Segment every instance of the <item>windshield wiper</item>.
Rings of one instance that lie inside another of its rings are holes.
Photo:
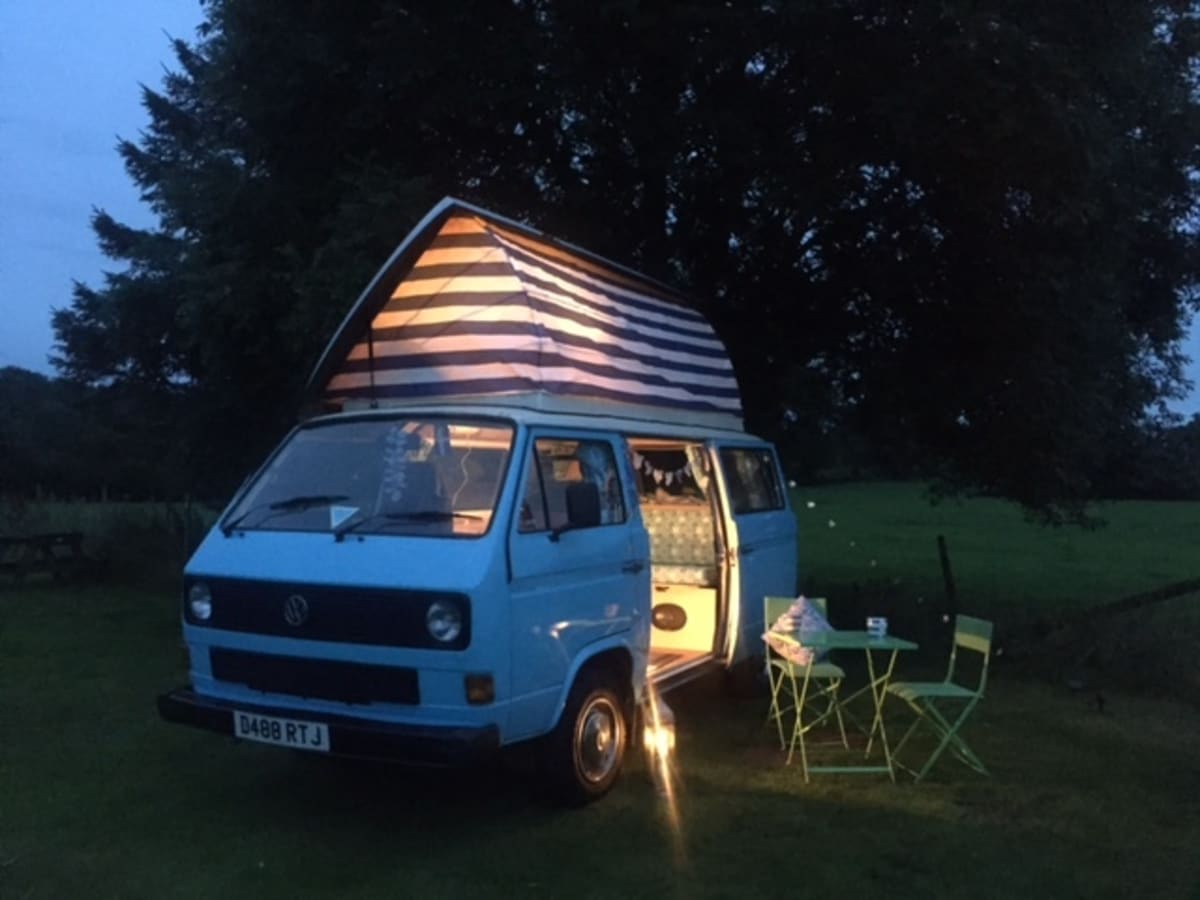
[[[467,513],[439,510],[420,510],[415,511],[384,513],[377,513],[357,519],[351,519],[335,528],[333,532],[336,541],[341,541],[345,535],[369,523],[375,523],[387,526],[409,522],[428,522],[451,521],[456,519],[481,520],[481,516]]]
[[[257,524],[261,524],[278,515],[303,511],[314,507],[332,504],[349,499],[348,495],[338,494],[327,494],[325,495],[301,495],[265,504],[256,505],[222,526],[222,532],[227,538],[243,522],[253,514],[266,510],[270,513],[263,517]]]

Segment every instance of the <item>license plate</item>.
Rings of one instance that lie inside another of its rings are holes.
[[[329,752],[330,747],[328,726],[324,723],[296,720],[234,710],[234,736],[241,738],[269,744],[313,751]]]

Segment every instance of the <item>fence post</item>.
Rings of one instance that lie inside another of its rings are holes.
[[[947,544],[945,537],[939,534],[937,538],[937,543],[943,578],[946,597],[946,611],[952,617],[958,614],[958,605],[956,587],[951,567]]]

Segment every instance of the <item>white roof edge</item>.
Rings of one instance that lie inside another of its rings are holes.
[[[385,415],[399,411],[440,412],[452,411],[477,415],[511,415],[529,423],[556,423],[565,427],[598,428],[646,436],[680,436],[699,432],[718,433],[727,437],[766,441],[745,431],[740,418],[732,415],[669,410],[606,401],[559,397],[531,392],[506,396],[489,395],[476,397],[462,396],[441,399],[380,401],[374,407],[367,401],[348,401],[340,412],[312,418],[325,418],[369,414]]]

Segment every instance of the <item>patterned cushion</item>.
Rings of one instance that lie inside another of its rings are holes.
[[[789,640],[778,630],[773,629],[763,634],[763,639],[775,652],[788,661],[799,666],[807,666],[812,665],[816,658],[814,652],[811,648],[805,647],[793,640]]]
[[[643,520],[650,536],[652,577],[655,582],[701,586],[716,586],[717,580],[716,553],[711,509],[706,505],[698,504],[694,506],[647,506],[642,509]]]
[[[784,657],[795,663],[802,665],[810,665],[815,659],[825,656],[824,652],[815,655],[812,649],[803,646],[807,637],[815,633],[833,630],[830,624],[817,606],[806,599],[805,595],[800,595],[778,619],[770,625],[769,631],[762,638]],[[799,644],[775,641],[773,636],[781,633],[792,636]]]
[[[717,583],[717,570],[715,566],[685,566],[661,565],[651,564],[652,582],[663,584],[672,584],[709,587],[715,587]]]

